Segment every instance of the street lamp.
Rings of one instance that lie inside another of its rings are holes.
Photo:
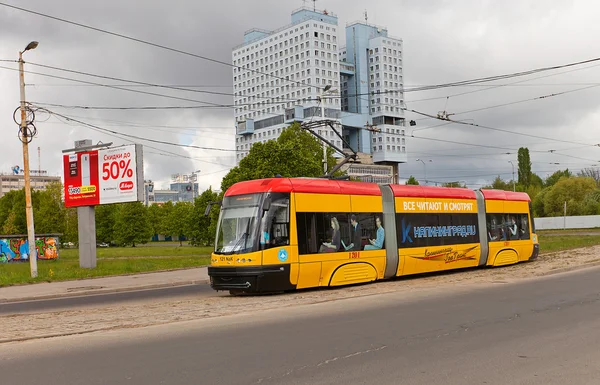
[[[31,278],[35,278],[38,274],[37,267],[37,257],[35,243],[35,238],[34,223],[31,194],[31,187],[29,161],[28,144],[33,138],[34,133],[32,130],[30,136],[26,114],[25,88],[24,73],[24,62],[21,55],[26,51],[35,49],[38,45],[38,41],[31,41],[22,52],[19,52],[19,65],[20,87],[20,105],[21,119],[20,130],[23,149],[24,169],[25,194],[26,202],[26,216],[28,239],[30,267]]]
[[[513,162],[509,160],[508,162],[511,163],[512,167],[512,171],[513,187],[513,192],[515,192],[515,177],[514,166]]]
[[[338,90],[333,90],[331,89],[331,85],[326,85],[322,91],[320,96],[321,112],[321,117],[323,121],[325,117],[324,99],[323,101],[323,99],[325,94],[328,93],[336,93],[337,91]],[[323,160],[324,174],[327,174],[327,145],[325,141],[323,141]]]
[[[426,164],[424,160],[420,159],[416,159],[417,162],[419,162],[419,161],[423,163],[424,167],[425,180],[425,184],[427,184],[428,180],[427,182],[426,169]],[[433,162],[430,158],[428,161],[429,162]]]

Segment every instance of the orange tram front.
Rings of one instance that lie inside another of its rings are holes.
[[[500,266],[535,259],[539,251],[529,196],[525,193],[421,186],[393,185],[306,178],[273,178],[236,183],[227,190],[221,205],[214,250],[208,270],[212,289],[241,293],[277,292],[324,286],[336,286],[368,282],[400,276],[480,266]]]

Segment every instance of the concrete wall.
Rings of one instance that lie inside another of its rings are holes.
[[[536,230],[561,229],[565,228],[570,229],[576,229],[600,227],[600,215],[596,215],[592,216],[577,216],[534,218]]]

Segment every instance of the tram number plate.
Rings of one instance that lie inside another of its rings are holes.
[[[349,258],[352,259],[356,259],[360,258],[360,252],[350,252],[349,254]]]

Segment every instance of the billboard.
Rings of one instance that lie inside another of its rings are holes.
[[[144,180],[143,175],[143,160],[142,145],[136,144],[105,149],[85,151],[63,155],[65,207],[87,206],[138,201],[143,201]]]

